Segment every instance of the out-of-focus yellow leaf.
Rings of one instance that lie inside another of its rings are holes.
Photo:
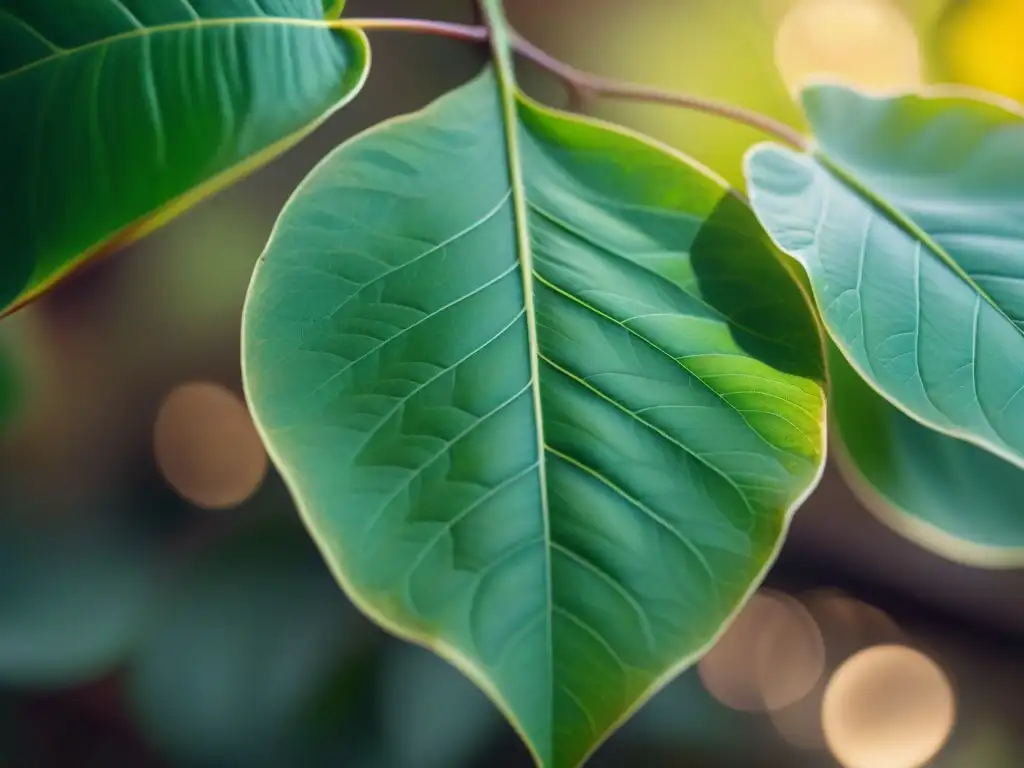
[[[1024,101],[1024,0],[970,0],[953,6],[943,23],[940,37],[949,76],[956,81]]]

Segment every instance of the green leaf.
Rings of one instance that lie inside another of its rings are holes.
[[[155,613],[130,664],[129,692],[139,724],[152,739],[180,764],[207,766],[319,766],[316,708],[353,646],[353,616],[302,529],[263,524],[210,549],[188,567]],[[344,723],[331,722],[332,741],[336,741]]]
[[[93,0],[71,3],[62,0],[0,0],[0,179],[0,222],[4,236],[4,255],[0,263],[0,312],[10,311],[36,297],[82,263],[138,239],[203,197],[229,184],[294,144],[360,90],[370,57],[365,37],[358,31],[329,29],[321,0]]]
[[[978,445],[1024,466],[1024,212],[1024,116],[1009,104],[958,95],[905,95],[875,99],[841,86],[816,86],[804,91],[804,106],[818,145],[812,156],[771,145],[757,146],[747,158],[747,172],[754,210],[777,244],[804,264],[829,333],[852,365],[886,398],[922,424]]]
[[[245,382],[258,425],[308,524],[340,582],[363,610],[392,632],[434,649],[473,679],[503,710],[545,767],[576,766],[653,692],[703,653],[762,577],[777,551],[792,512],[819,478],[823,457],[821,346],[809,307],[748,209],[725,185],[682,157],[629,133],[541,108],[489,72],[420,113],[384,124],[340,147],[303,183],[283,214],[251,284],[243,325]]]
[[[886,524],[926,548],[948,558],[973,565],[988,567],[1024,567],[1024,515],[1020,506],[1024,493],[1024,470],[973,445],[922,426],[877,394],[857,373],[833,346],[830,353],[831,404],[839,467],[860,500]]]

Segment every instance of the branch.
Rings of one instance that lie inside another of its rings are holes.
[[[782,122],[763,114],[734,105],[690,95],[603,77],[579,70],[553,57],[512,30],[511,32],[515,49],[520,55],[562,80],[570,90],[570,94],[577,103],[597,97],[662,104],[689,109],[725,118],[749,126],[774,137],[800,151],[806,151],[808,146],[806,138],[795,129]]]
[[[558,78],[569,90],[571,105],[579,112],[588,102],[597,97],[661,104],[693,110],[725,118],[751,127],[763,133],[770,135],[800,151],[807,151],[808,140],[798,131],[784,123],[768,116],[739,106],[682,93],[607,78],[582,71],[556,59],[509,27],[509,34],[515,52]],[[331,28],[356,28],[369,31],[399,31],[430,34],[472,42],[483,43],[489,41],[490,33],[486,26],[461,24],[419,19],[344,18],[330,23]]]

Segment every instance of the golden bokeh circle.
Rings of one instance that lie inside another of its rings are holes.
[[[918,37],[910,23],[898,8],[885,0],[801,0],[787,12],[777,30],[774,48],[776,65],[783,79],[792,92],[796,93],[811,79],[837,80],[867,90],[915,87],[923,83],[923,64]]]
[[[927,655],[903,645],[880,645],[865,649],[846,660],[829,681],[822,705],[822,720],[826,741],[835,758],[846,768],[920,768],[939,752],[949,737],[955,722],[955,698],[952,686],[942,669]]]
[[[753,597],[714,646],[698,663],[698,674],[707,691],[722,704],[736,710],[749,711],[773,710],[789,706],[800,700],[812,690],[824,671],[825,653],[823,641],[814,619],[800,603],[790,596],[763,589]]]
[[[244,503],[259,487],[268,469],[267,456],[245,404],[237,395],[221,385],[205,382],[193,382],[176,387],[161,404],[154,428],[154,447],[157,464],[166,480],[182,496],[198,506],[210,509],[230,508]]]

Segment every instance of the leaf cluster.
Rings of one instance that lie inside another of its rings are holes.
[[[867,504],[899,531],[935,551],[982,566],[1021,565],[1024,523],[1016,505],[1024,474],[1024,117],[1019,107],[981,94],[946,91],[872,96],[838,85],[812,85],[801,95],[812,138],[741,109],[594,78],[548,57],[509,28],[498,0],[483,1],[484,27],[462,28],[437,22],[339,19],[342,3],[312,0],[163,0],[159,2],[0,0],[0,209],[6,241],[0,267],[0,308],[12,313],[88,262],[132,242],[287,149],[359,93],[371,60],[365,30],[403,28],[489,44],[492,59],[478,77],[417,113],[388,120],[333,150],[299,187],[284,210],[252,278],[241,329],[246,393],[262,437],[324,559],[357,606],[392,633],[434,650],[476,683],[513,724],[540,766],[578,766],[648,698],[711,647],[762,580],[781,546],[792,515],[821,479],[829,415],[842,468]],[[646,98],[744,120],[781,140],[752,147],[745,163],[748,199],[683,154],[624,128],[541,105],[519,90],[515,55],[529,57],[562,79],[578,97]],[[142,684],[176,672],[156,666],[142,669]],[[200,592],[178,609],[204,610]]]

